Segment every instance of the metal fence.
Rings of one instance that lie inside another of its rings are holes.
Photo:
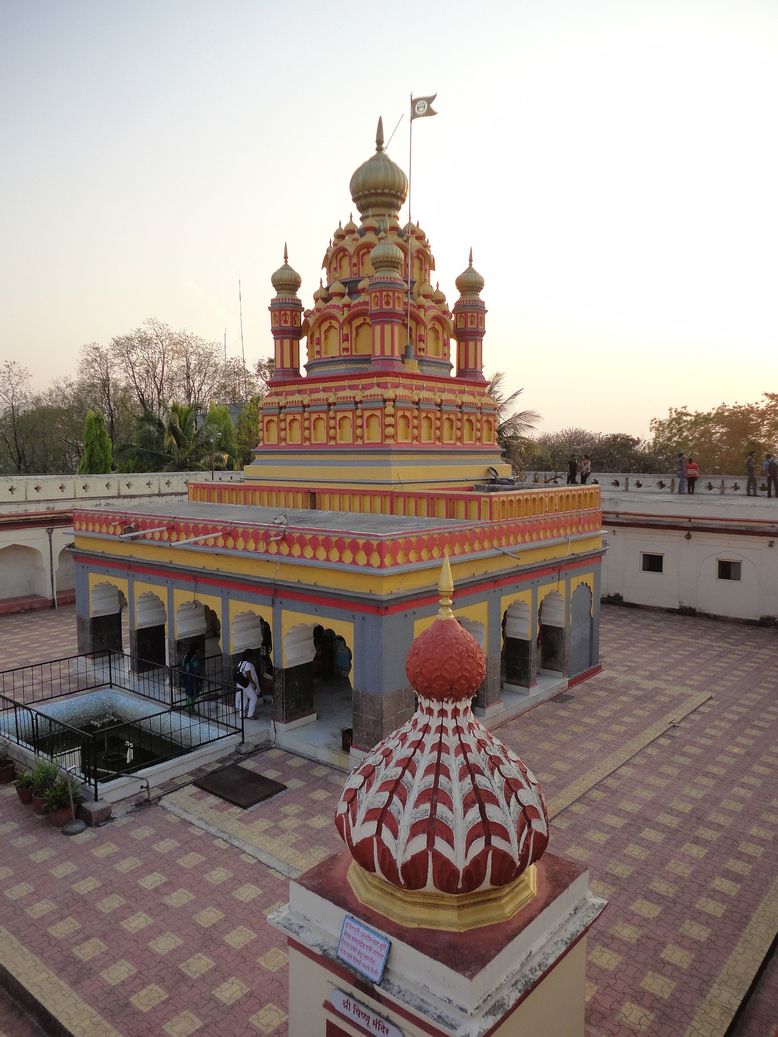
[[[97,656],[75,656],[0,672],[0,735],[38,755],[49,757],[78,777],[98,798],[100,784],[154,765],[239,733],[243,738],[243,718],[234,714],[234,686],[205,675],[191,677],[176,667],[170,667],[109,651]],[[158,703],[162,708],[135,718],[109,718],[89,729],[49,716],[35,705],[82,691],[109,688],[121,689]]]

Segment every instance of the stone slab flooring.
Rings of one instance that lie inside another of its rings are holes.
[[[604,608],[602,627],[603,674],[500,728],[499,734],[539,776],[552,814],[552,849],[588,865],[594,890],[609,899],[609,907],[590,933],[587,996],[587,1036],[642,1034],[658,1037],[724,1037],[778,929],[778,738],[778,638],[774,630],[635,610]],[[287,1034],[287,958],[284,940],[265,917],[286,899],[289,878],[342,847],[331,822],[343,774],[273,748],[245,759],[243,764],[288,785],[287,791],[243,812],[178,779],[156,804],[129,810],[104,827],[67,839],[18,804],[13,788],[0,789],[0,969],[10,969],[78,1036]],[[0,656],[4,668],[76,652],[74,610],[0,617]],[[735,1037],[772,1037],[778,1027],[778,969],[772,962],[732,1031]],[[23,1037],[36,1032],[0,997],[0,1036]]]

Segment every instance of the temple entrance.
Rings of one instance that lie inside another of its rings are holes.
[[[487,672],[484,677],[484,680],[473,696],[472,703],[475,706],[486,707],[486,690],[488,678],[488,667],[489,663],[485,640],[485,629],[483,623],[471,619],[467,617],[458,618],[459,625],[468,632],[478,644],[482,650],[487,663]]]
[[[540,665],[542,669],[554,671],[561,673],[565,673],[565,651],[564,600],[561,594],[555,591],[549,594],[544,598],[539,611],[539,619]]]
[[[306,727],[305,737],[331,750],[347,751],[350,746],[352,723],[352,687],[350,677],[353,667],[353,652],[344,637],[331,628],[318,624],[304,624],[292,628],[286,636],[284,646],[285,667],[275,670],[275,717],[283,724],[297,724],[309,720],[311,727]]]
[[[503,685],[525,688],[532,687],[536,683],[537,663],[536,643],[530,634],[530,611],[528,603],[523,600],[511,604],[503,616],[502,681]]]
[[[127,603],[124,593],[112,584],[100,583],[93,587],[90,598],[90,613],[88,624],[87,644],[89,652],[98,652],[108,650],[124,653],[125,647],[123,616]]]
[[[254,666],[260,681],[260,693],[265,698],[272,698],[274,689],[274,673],[272,635],[270,623],[260,614],[248,610],[237,615],[230,622],[231,650],[229,671],[233,671],[245,652]]]
[[[135,659],[138,673],[166,664],[167,651],[166,630],[167,615],[165,607],[161,599],[152,592],[145,592],[137,598],[135,613],[135,627],[130,633],[130,652]]]

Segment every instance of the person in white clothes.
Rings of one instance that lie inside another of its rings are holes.
[[[253,718],[255,713],[259,683],[255,667],[250,660],[249,653],[245,652],[242,659],[237,668],[236,677],[235,711],[245,718]],[[249,679],[245,687],[237,678],[239,674]]]

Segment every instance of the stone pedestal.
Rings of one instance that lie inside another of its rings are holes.
[[[346,852],[321,863],[290,885],[290,903],[270,917],[270,921],[287,934],[289,942],[289,1033],[309,1037],[349,1037],[378,1033],[390,1037],[486,1037],[584,1037],[584,991],[587,931],[606,905],[588,890],[588,872],[574,863],[546,853],[537,865],[536,895],[509,920],[463,932],[402,926],[360,903],[347,880],[352,857]],[[381,984],[370,982],[337,958],[340,929],[348,915],[392,940]]]

